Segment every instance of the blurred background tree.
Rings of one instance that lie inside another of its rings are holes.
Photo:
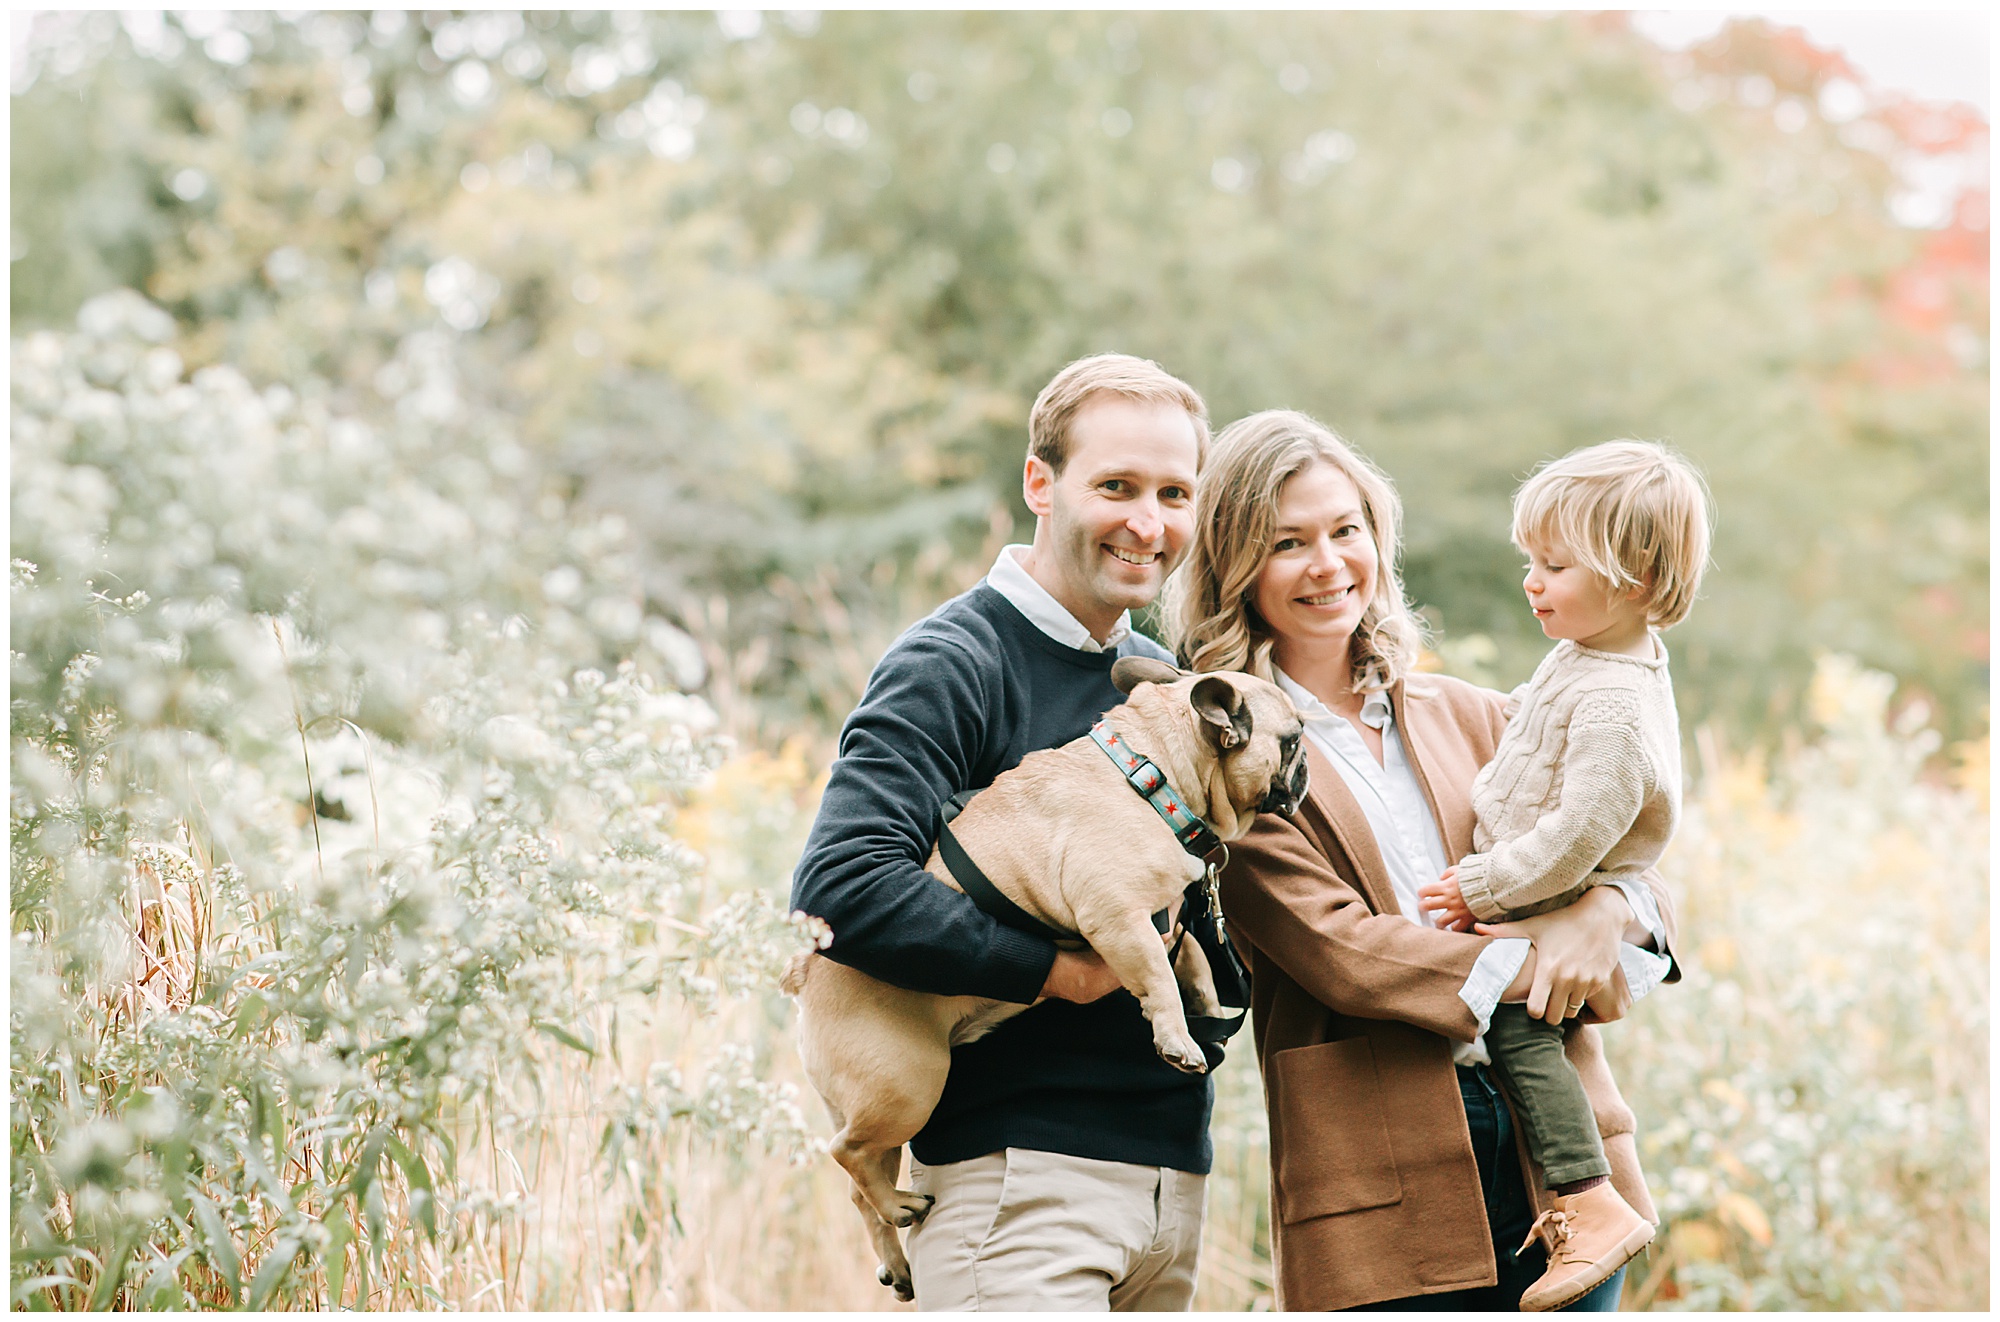
[[[1544,644],[1517,603],[1517,555],[1505,540],[1508,493],[1540,459],[1619,434],[1665,439],[1701,462],[1716,493],[1720,527],[1708,599],[1674,638],[1686,712],[1768,737],[1795,716],[1815,651],[1837,646],[1931,697],[1956,736],[1983,722],[1986,675],[1986,193],[1969,192],[1942,229],[1905,228],[1890,213],[1901,156],[1983,146],[1983,121],[1858,100],[1840,60],[1752,22],[1685,55],[1663,53],[1613,16],[1350,14],[622,14],[75,15],[40,19],[14,96],[13,315],[17,326],[68,325],[83,298],[122,283],[173,311],[190,365],[226,359],[275,380],[305,369],[349,385],[371,382],[413,330],[450,329],[566,499],[622,513],[647,549],[650,602],[703,642],[717,693],[739,729],[830,727],[893,632],[976,575],[993,543],[1030,526],[1016,494],[1026,409],[1040,383],[1070,357],[1111,347],[1155,357],[1205,391],[1218,424],[1261,406],[1300,406],[1329,421],[1392,472],[1408,503],[1409,589],[1434,622],[1447,663],[1497,681],[1522,677]]]

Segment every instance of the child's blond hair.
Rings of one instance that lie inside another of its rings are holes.
[[[1518,548],[1560,546],[1574,562],[1604,578],[1618,592],[1640,587],[1650,624],[1664,628],[1682,621],[1690,611],[1707,563],[1710,535],[1706,481],[1688,460],[1660,444],[1631,440],[1617,440],[1584,448],[1542,465],[1515,495],[1511,536]]]

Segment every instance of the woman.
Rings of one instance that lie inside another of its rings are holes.
[[[1251,965],[1255,1038],[1269,1106],[1278,1300],[1284,1308],[1512,1309],[1546,1265],[1543,1246],[1513,1255],[1532,1229],[1562,1251],[1561,1230],[1526,1191],[1539,1191],[1477,1040],[1497,1000],[1524,1000],[1544,1018],[1621,1015],[1629,997],[1615,972],[1621,939],[1667,951],[1671,922],[1658,885],[1602,884],[1566,910],[1468,935],[1434,929],[1420,910],[1415,889],[1471,850],[1470,785],[1503,729],[1503,696],[1443,676],[1411,674],[1420,647],[1396,571],[1399,502],[1386,477],[1306,415],[1272,410],[1243,419],[1218,435],[1199,498],[1195,544],[1175,586],[1169,613],[1182,663],[1196,670],[1243,669],[1279,683],[1306,716],[1312,791],[1294,820],[1267,815],[1236,845],[1222,879],[1223,907]],[[1637,1163],[1633,1120],[1605,1066],[1595,1028],[1572,1025],[1565,1046],[1589,1092],[1619,1192],[1649,1220],[1655,1217]],[[1623,1270],[1573,1307],[1615,1310]]]

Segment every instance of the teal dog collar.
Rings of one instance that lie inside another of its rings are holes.
[[[1169,826],[1185,851],[1196,858],[1205,858],[1223,843],[1212,828],[1187,808],[1184,797],[1173,789],[1162,770],[1146,756],[1131,749],[1118,734],[1100,720],[1089,732],[1092,739],[1120,769],[1128,783],[1146,800]]]

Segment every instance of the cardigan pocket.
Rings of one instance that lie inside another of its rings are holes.
[[[1274,1171],[1280,1220],[1283,1224],[1401,1202],[1402,1190],[1389,1135],[1371,1043],[1365,1036],[1276,1052],[1269,1061],[1270,1108],[1278,1159]]]

